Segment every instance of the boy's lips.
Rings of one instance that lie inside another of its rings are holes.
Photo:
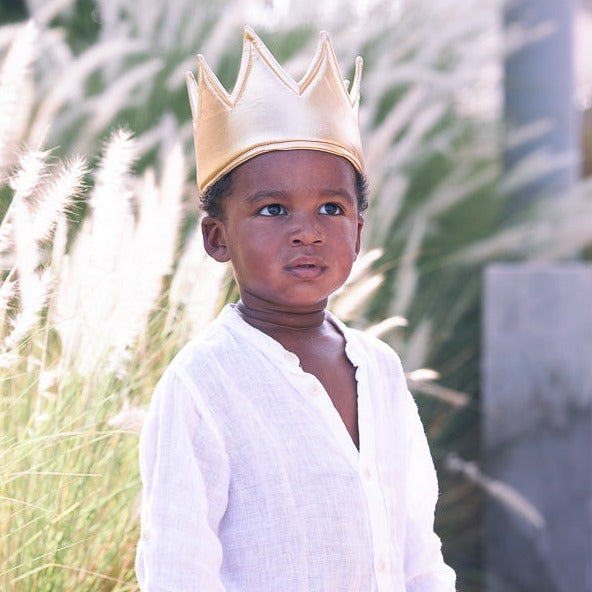
[[[285,268],[288,272],[302,279],[313,279],[319,276],[325,270],[326,266],[324,262],[318,258],[314,257],[298,257],[287,264]]]

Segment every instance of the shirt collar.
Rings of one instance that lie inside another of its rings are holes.
[[[235,304],[228,304],[223,308],[218,317],[219,321],[229,330],[254,345],[265,355],[271,359],[297,367],[301,364],[297,355],[287,350],[277,341],[263,332],[246,322],[239,313]],[[327,310],[326,316],[343,335],[346,343],[346,355],[354,366],[358,367],[362,364],[364,350],[357,337],[356,332],[348,327]]]

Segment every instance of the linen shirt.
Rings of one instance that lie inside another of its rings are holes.
[[[434,510],[438,493],[436,475],[416,406],[407,388],[399,358],[388,345],[328,317],[345,336],[346,354],[356,370],[358,400],[359,452],[319,379],[301,369],[297,356],[283,348],[278,342],[245,322],[233,305],[227,305],[203,336],[192,341],[175,357],[156,388],[142,432],[140,444],[140,467],[144,486],[136,572],[143,592],[265,592],[350,592],[453,592],[455,574],[443,561],[438,538],[433,530]]]

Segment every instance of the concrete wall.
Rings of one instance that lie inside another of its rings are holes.
[[[506,504],[489,499],[486,507],[484,549],[488,592],[592,592],[592,267],[576,264],[559,266],[498,264],[490,267],[485,274],[483,353],[483,455],[485,469],[490,476],[510,486],[532,503],[545,521],[544,526],[537,526]]]

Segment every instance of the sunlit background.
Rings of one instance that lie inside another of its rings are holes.
[[[543,528],[540,515],[526,497],[488,475],[480,454],[481,400],[482,271],[493,261],[537,262],[590,261],[592,238],[592,1],[573,2],[570,50],[573,87],[561,95],[573,116],[572,150],[553,152],[543,142],[552,124],[544,118],[514,129],[505,119],[509,96],[503,71],[509,57],[554,35],[554,22],[505,30],[500,0],[390,0],[299,2],[287,0],[169,0],[165,2],[118,0],[3,0],[0,10],[0,522],[0,589],[9,591],[136,590],[133,565],[138,529],[137,441],[143,413],[159,375],[186,340],[199,332],[236,293],[229,270],[207,259],[200,242],[190,114],[184,83],[185,71],[195,69],[195,53],[203,53],[228,90],[232,87],[240,59],[242,25],[251,23],[291,75],[302,76],[314,54],[319,28],[330,31],[344,76],[351,76],[355,55],[364,56],[361,119],[371,196],[364,232],[364,250],[350,281],[332,300],[331,308],[351,325],[378,335],[399,351],[424,420],[442,485],[436,521],[447,561],[458,571],[459,591],[484,591],[483,506],[492,497],[533,528]],[[555,190],[549,180],[568,167],[570,181]]]

